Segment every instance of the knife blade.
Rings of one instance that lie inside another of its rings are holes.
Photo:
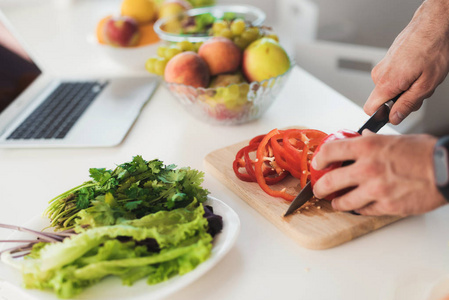
[[[403,93],[400,94],[381,105],[378,109],[362,126],[358,131],[360,135],[364,129],[368,129],[376,134],[386,123],[387,125],[389,118],[389,114],[393,105]],[[313,197],[313,190],[310,181],[309,181],[295,198],[290,205],[284,215],[284,217],[288,216],[301,207],[308,201]],[[346,166],[353,162],[349,161],[342,164]]]
[[[284,217],[289,215],[302,206],[313,197],[313,192],[310,181],[308,181],[308,182],[296,197],[288,208],[284,215]]]

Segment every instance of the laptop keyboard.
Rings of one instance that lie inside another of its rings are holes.
[[[85,82],[62,82],[22,123],[6,138],[15,140],[22,139],[63,139],[79,118],[92,102],[104,88],[108,82],[89,81]]]

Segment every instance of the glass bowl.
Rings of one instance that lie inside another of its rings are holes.
[[[241,18],[253,26],[261,26],[265,20],[266,16],[263,10],[253,6],[247,5],[216,5],[214,6],[191,9],[177,16],[166,18],[162,18],[156,21],[154,25],[154,31],[156,32],[160,39],[169,42],[179,42],[187,40],[193,43],[203,42],[211,38],[206,32],[202,33],[198,33],[182,34],[170,32],[165,30],[168,25],[173,22],[177,22],[181,23],[183,20],[188,18],[206,14],[210,14],[217,19],[223,18],[227,13],[231,13],[236,18]]]
[[[232,84],[225,87],[207,88],[197,88],[181,84],[164,82],[170,91],[189,113],[206,123],[218,125],[235,125],[249,122],[256,119],[260,118],[275,101],[278,95],[288,79],[294,66],[293,60],[290,60],[290,67],[284,74],[259,82]]]

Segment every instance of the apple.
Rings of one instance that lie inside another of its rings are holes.
[[[166,18],[178,15],[192,8],[191,4],[188,2],[184,0],[167,0],[163,2],[159,8],[159,18]]]
[[[226,38],[222,37],[215,37],[208,40],[201,45],[198,51],[198,55],[204,59],[208,65],[211,75],[217,75],[223,73],[235,72],[239,69],[241,62],[242,53],[239,47],[235,45],[232,41]]]
[[[104,24],[103,35],[104,33],[104,41],[108,44],[118,47],[129,47],[137,45],[139,41],[140,36],[140,32],[138,24],[136,20],[130,17],[118,16],[108,18]]]
[[[164,75],[164,80],[170,83],[175,83],[182,84],[195,87],[195,88],[202,87],[207,87],[210,80],[210,76],[208,66],[206,62],[196,53],[192,51],[186,51],[176,55],[171,59],[170,59],[165,68]]]
[[[271,78],[284,74],[290,67],[290,60],[286,52],[278,42],[270,38],[262,38],[251,43],[245,50],[244,49],[242,67],[243,73],[250,82],[257,81],[259,82]]]
[[[340,140],[359,136],[361,135],[357,132],[349,130],[341,130],[329,135],[325,138],[323,140],[318,146],[313,154],[312,161],[320,150],[322,145],[330,141]],[[318,179],[322,177],[325,174],[333,170],[342,166],[343,162],[335,162],[323,169],[319,170],[314,169],[312,165],[310,166],[311,186],[313,187]],[[345,190],[336,192],[329,195],[324,198],[330,201],[348,191],[349,190]]]

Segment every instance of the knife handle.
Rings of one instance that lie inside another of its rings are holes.
[[[396,101],[403,95],[405,91],[403,91],[400,93],[395,97],[390,100],[394,102],[392,103],[396,103]],[[390,108],[391,110],[391,107]]]

